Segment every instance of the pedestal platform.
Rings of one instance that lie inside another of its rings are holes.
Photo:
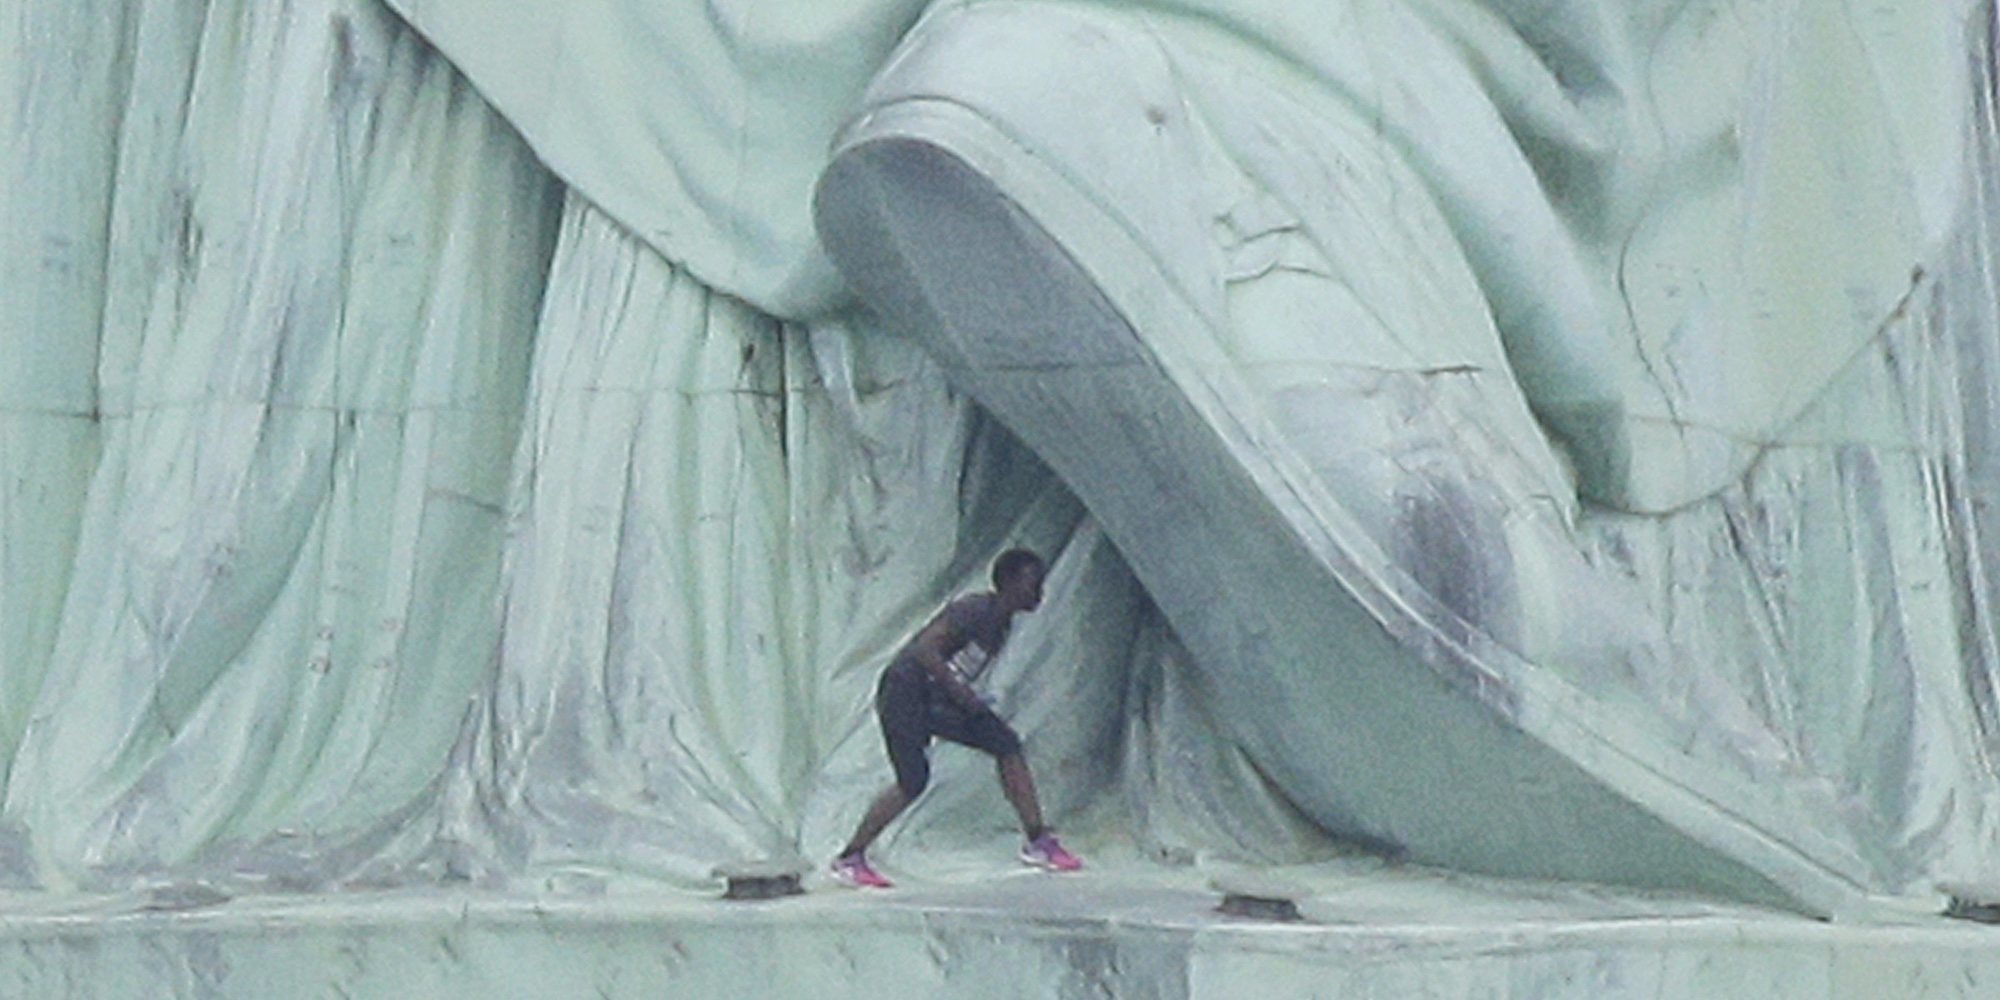
[[[669,890],[589,893],[440,891],[223,899],[218,893],[163,891],[112,898],[12,897],[0,922],[0,997],[467,997],[795,997],[888,1000],[901,997],[1338,998],[1829,998],[1988,997],[2000,992],[2000,928],[1938,916],[1862,925],[1826,923],[1776,911],[1581,886],[1475,880],[1424,870],[1346,863],[1283,876],[1303,888],[1296,922],[1259,921],[1219,912],[1214,877],[1196,868],[1100,871],[1064,876],[1012,870],[988,858],[912,874],[888,859],[899,888],[868,892],[836,888],[814,872],[801,896],[750,903]]]

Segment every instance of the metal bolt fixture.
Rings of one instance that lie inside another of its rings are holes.
[[[1226,915],[1270,922],[1297,922],[1304,919],[1297,902],[1311,894],[1309,887],[1265,872],[1246,870],[1218,872],[1211,880],[1212,887],[1222,893],[1222,900],[1215,910]]]
[[[1288,899],[1226,893],[1217,907],[1218,912],[1232,916],[1276,922],[1296,922],[1303,919],[1295,901]]]
[[[712,874],[724,880],[726,887],[722,899],[735,901],[754,901],[775,899],[804,893],[802,878],[809,867],[801,858],[775,858],[718,866]]]

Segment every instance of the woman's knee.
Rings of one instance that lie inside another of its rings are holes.
[[[900,758],[893,761],[897,786],[908,801],[914,801],[928,785],[930,774],[927,758],[921,752],[912,756]]]

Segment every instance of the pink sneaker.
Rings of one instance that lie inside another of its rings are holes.
[[[836,882],[853,888],[889,888],[894,884],[871,867],[861,852],[836,858],[830,866],[830,874]]]
[[[1020,860],[1025,864],[1051,871],[1063,872],[1076,871],[1082,867],[1082,861],[1066,850],[1052,833],[1046,832],[1022,845],[1019,854]]]

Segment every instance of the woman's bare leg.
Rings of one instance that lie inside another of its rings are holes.
[[[1032,775],[1023,755],[1015,753],[997,757],[997,767],[1001,784],[1008,800],[1016,812],[1027,839],[1032,840],[1044,833],[1045,828]]]
[[[865,851],[882,832],[909,804],[910,800],[897,784],[891,784],[874,799],[842,854],[844,858]]]

